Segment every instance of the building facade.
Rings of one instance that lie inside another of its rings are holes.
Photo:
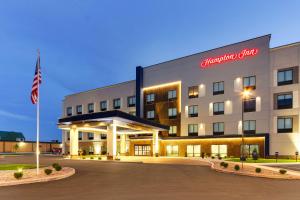
[[[300,43],[290,44],[270,49],[271,34],[259,37],[150,66],[136,68],[136,80],[126,82],[66,96],[63,102],[63,112],[58,126],[62,129],[64,152],[76,155],[82,153],[139,156],[144,155],[175,156],[199,156],[203,155],[240,156],[243,151],[248,157],[256,150],[262,157],[273,155],[277,152],[281,155],[290,156],[300,150],[299,117],[299,81]],[[119,114],[105,114],[115,110],[127,114],[121,119]],[[89,124],[97,120],[103,124],[104,129],[94,124],[92,128]],[[117,126],[116,131],[109,131],[120,120],[124,126]],[[76,149],[72,151],[72,144],[76,144]],[[107,137],[112,134],[115,133],[112,139]],[[115,146],[112,152],[111,143]],[[135,130],[128,130],[134,126]],[[75,138],[73,142],[69,137]],[[108,121],[112,123],[103,123]]]

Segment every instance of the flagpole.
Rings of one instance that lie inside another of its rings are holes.
[[[37,171],[36,172],[38,176],[39,173],[39,156],[40,152],[39,147],[39,131],[40,127],[39,126],[40,110],[39,111],[40,103],[40,98],[39,89],[40,79],[39,81],[40,77],[38,73],[37,80],[38,78],[37,85],[37,95],[38,93],[37,98],[38,98],[37,101],[37,125],[36,129],[37,127],[36,138],[36,167]],[[37,52],[38,50],[38,62],[40,62],[40,52],[38,48]],[[39,65],[41,64],[39,63],[38,63]]]

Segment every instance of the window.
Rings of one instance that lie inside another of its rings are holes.
[[[213,85],[213,95],[225,94],[224,93],[224,81],[220,81],[222,82],[214,82]]]
[[[198,124],[188,124],[188,136],[198,136]]]
[[[76,109],[77,114],[82,114],[82,105],[78,105],[77,104]]]
[[[128,107],[134,107],[136,103],[136,97],[134,96],[130,96],[130,98],[129,96],[127,100],[128,102]]]
[[[193,106],[188,106],[188,116],[191,117],[198,117],[198,106],[196,105],[191,105]]]
[[[214,103],[213,106],[213,114],[216,115],[220,115],[224,114],[224,102],[216,102],[218,103]]]
[[[244,108],[244,112],[255,112],[256,110],[256,99],[254,98],[250,98],[252,99],[245,99],[243,102]]]
[[[244,144],[246,145],[241,145],[241,154],[242,156],[242,153],[248,157],[252,157],[252,153],[256,151],[258,155],[259,153],[259,145],[257,144]],[[244,153],[243,151],[242,149],[243,149],[244,146]]]
[[[227,145],[211,145],[211,155],[214,156],[226,157],[227,155]]]
[[[199,93],[198,89],[199,91],[198,86],[191,86],[193,87],[189,87],[188,90],[188,97],[191,98],[198,98],[198,93]]]
[[[155,114],[154,110],[150,110],[152,111],[147,111],[147,119],[154,119],[155,118]]]
[[[106,138],[107,140],[107,135],[105,134],[100,134],[101,139],[105,140]]]
[[[89,140],[93,140],[94,138],[94,133],[88,133],[88,138]]]
[[[119,98],[115,99],[114,98],[113,103],[114,109],[120,109],[121,107],[121,99]]]
[[[170,126],[169,131],[169,135],[175,135],[176,137],[177,131],[177,126]]]
[[[83,134],[84,133],[80,132],[78,134],[78,139],[81,140],[82,140],[83,136]]]
[[[67,140],[70,140],[70,131],[67,131]]]
[[[177,114],[177,109],[175,108],[169,108],[168,111],[168,116],[171,120],[172,119],[176,118]]]
[[[107,109],[107,101],[101,101],[100,104],[100,110],[102,111],[106,111]]]
[[[173,100],[177,98],[177,94],[176,90],[171,90],[169,91],[168,92],[168,100]]]
[[[154,102],[155,100],[155,94],[153,93],[149,94],[147,94],[146,97],[146,102],[149,104]]]
[[[244,77],[243,80],[243,85],[244,89],[256,89],[256,77],[254,76],[250,76],[248,77]]]
[[[177,156],[178,156],[179,150],[178,149],[178,145],[167,145],[166,148],[166,156],[174,156],[172,157]]]
[[[89,103],[88,106],[88,113],[93,113],[94,111],[94,103]]]
[[[256,121],[254,120],[245,120],[243,126],[244,135],[245,134],[255,134],[256,130]]]
[[[217,123],[213,123],[213,135],[223,135],[224,133],[224,123],[222,122],[215,122]]]
[[[277,109],[285,109],[292,108],[293,106],[293,97],[291,93],[287,94],[281,94],[277,96]]]
[[[137,156],[150,156],[151,154],[151,149],[150,145],[134,145],[134,155]]]
[[[284,85],[293,84],[293,69],[289,69],[285,70],[279,70],[277,74],[277,85],[279,86]]]
[[[278,117],[277,122],[277,132],[280,133],[289,133],[293,132],[293,121],[292,117]]]
[[[187,157],[200,157],[201,151],[201,145],[187,145]]]
[[[72,107],[67,107],[66,112],[67,116],[72,116]]]
[[[128,113],[134,116],[136,116],[136,111],[131,111]]]

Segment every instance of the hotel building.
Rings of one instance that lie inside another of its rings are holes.
[[[62,141],[65,154],[76,156],[81,153],[92,154],[106,154],[110,159],[118,155],[139,156],[198,156],[205,155],[240,156],[242,151],[250,157],[253,151],[257,151],[261,157],[272,156],[276,152],[283,156],[291,156],[300,150],[299,117],[299,84],[300,42],[273,48],[269,47],[271,35],[266,35],[244,41],[157,64],[145,67],[136,66],[136,80],[126,82],[69,95],[64,98],[62,115],[58,122],[58,126],[62,131]]]

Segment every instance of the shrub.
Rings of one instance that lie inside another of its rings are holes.
[[[98,160],[101,160],[103,158],[99,157],[98,156]]]
[[[222,160],[222,157],[219,156],[218,159],[221,160]]]
[[[255,171],[256,173],[260,173],[261,172],[261,168],[256,168]]]
[[[86,159],[86,157],[82,157],[82,159]]]
[[[287,170],[283,169],[281,169],[279,170],[280,174],[286,174]]]
[[[46,175],[50,175],[52,173],[52,169],[45,169],[44,171]]]
[[[224,163],[226,162],[220,162],[220,166],[224,166]]]
[[[57,165],[58,166],[60,165],[57,163],[53,163],[52,166],[54,169]]]
[[[213,156],[211,156],[211,159],[215,159],[215,157]]]
[[[240,166],[239,165],[235,165],[234,168],[237,172],[238,171],[240,170]]]
[[[58,165],[54,167],[56,171],[59,171],[63,168],[59,165]]]
[[[252,156],[253,160],[258,160],[259,155],[256,149],[254,149],[252,153]]]
[[[224,162],[223,165],[224,168],[227,168],[228,167],[228,163]]]
[[[93,158],[95,157],[90,157],[91,160],[95,159]]]
[[[21,179],[23,176],[23,172],[16,172],[15,171],[14,176],[16,179]]]

